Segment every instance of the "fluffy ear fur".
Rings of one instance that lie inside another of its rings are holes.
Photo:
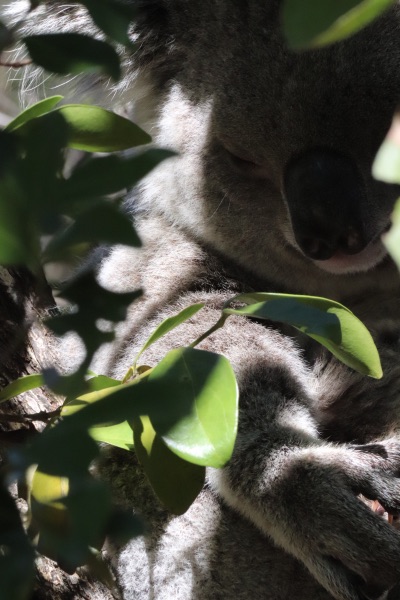
[[[232,318],[225,328],[207,339],[201,347],[225,354],[234,366],[240,386],[240,427],[233,457],[223,470],[210,473],[205,491],[185,515],[174,519],[159,507],[133,457],[117,452],[105,455],[102,467],[119,501],[141,512],[151,525],[151,533],[111,552],[125,600],[226,600],[292,600],[357,600],[378,597],[393,587],[390,598],[399,598],[395,586],[400,580],[400,534],[357,499],[360,493],[396,513],[400,508],[399,378],[399,277],[381,242],[398,191],[372,179],[372,160],[389,127],[400,98],[400,15],[397,3],[372,25],[351,38],[322,50],[296,54],[287,49],[280,27],[280,1],[176,0],[141,1],[132,35],[138,51],[132,56],[124,55],[125,77],[116,89],[123,102],[134,103],[137,117],[161,145],[178,150],[179,156],[163,164],[141,184],[130,201],[145,248],[139,252],[117,247],[98,265],[102,284],[121,291],[142,285],[146,294],[119,329],[117,343],[99,353],[93,370],[121,376],[153,327],[165,317],[196,301],[207,305],[196,317],[152,346],[143,360],[154,365],[170,348],[189,344],[215,320],[224,301],[241,290],[283,291],[327,296],[346,303],[372,330],[381,351],[386,376],[379,382],[361,377],[326,354],[319,346],[279,327]],[[88,31],[91,26],[82,8],[48,1],[31,16],[28,31],[71,30]]]

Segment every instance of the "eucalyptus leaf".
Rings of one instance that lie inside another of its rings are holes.
[[[95,197],[101,195],[112,194],[133,186],[162,161],[174,155],[171,151],[159,149],[152,149],[130,157],[116,156],[98,157],[90,159],[83,165],[76,169],[60,190],[61,196],[64,200],[71,198],[75,199]]]
[[[3,402],[15,397],[27,391],[40,387],[44,385],[43,376],[40,374],[34,374],[30,375],[23,376],[13,381],[0,391],[0,402]]]
[[[70,478],[87,477],[89,465],[98,454],[98,446],[90,437],[83,427],[78,424],[74,429],[74,435],[71,439],[71,431],[66,427],[61,427],[62,424],[48,429],[40,435],[34,438],[27,447],[13,449],[10,453],[9,459],[11,470],[17,473],[27,469],[32,465],[39,465],[40,471],[46,474]]]
[[[82,34],[74,33],[58,33],[56,34],[43,34],[24,36],[23,40],[34,63],[49,71],[63,75],[87,72],[101,72],[115,80],[119,79],[121,74],[119,57],[115,50],[107,43]]]
[[[61,567],[69,573],[73,573],[78,567],[87,563],[92,553],[91,548],[101,547],[111,510],[111,504],[110,493],[103,483],[90,477],[75,481],[66,496],[62,498],[62,503],[43,503],[32,497],[32,519],[34,527],[38,530],[37,543],[38,551],[58,562]]]
[[[11,497],[6,489],[1,484],[0,489],[0,546],[1,550],[0,557],[0,600],[29,600],[31,597],[31,589],[34,579],[34,551],[27,537],[21,522],[20,516],[14,501]]]
[[[57,501],[67,495],[69,490],[69,482],[67,478],[47,474],[42,472],[38,469],[36,469],[33,475],[31,485],[31,492],[37,501],[44,503],[56,504],[61,508],[63,508],[62,504]]]
[[[113,425],[97,426],[89,429],[89,434],[95,441],[108,444],[131,452],[134,448],[134,436],[132,426],[126,421]]]
[[[282,11],[283,30],[290,46],[296,49],[319,46],[335,42],[353,34],[369,23],[390,7],[395,4],[397,0],[284,0]]]
[[[32,105],[19,114],[18,116],[9,123],[5,129],[5,131],[13,131],[25,124],[29,121],[33,119],[44,115],[51,111],[63,98],[63,96],[56,95],[58,96],[53,96],[40,101]]]
[[[134,421],[134,432],[135,450],[138,458],[143,467],[155,493],[165,507],[174,514],[179,515],[185,513],[202,489],[205,478],[205,468],[183,460],[168,448],[161,438],[155,432],[148,417],[142,417]]]
[[[31,210],[25,192],[21,160],[18,156],[18,140],[14,134],[6,132],[0,132],[0,265],[27,265],[33,268],[38,264],[38,243],[36,225],[33,219],[27,218]]]
[[[114,244],[124,244],[130,246],[140,246],[140,241],[134,228],[132,219],[122,212],[119,208],[109,201],[100,201],[85,210],[84,210],[77,216],[76,221],[54,236],[46,247],[43,254],[43,260],[46,262],[63,259],[68,254],[70,249],[75,246],[83,243],[100,244],[98,243]]]
[[[400,201],[398,200],[395,206],[394,211],[392,215],[392,226],[388,233],[383,236],[383,241],[386,247],[393,259],[396,263],[400,270]]]
[[[130,45],[130,40],[128,34],[128,30],[136,12],[135,7],[131,4],[120,2],[113,0],[81,0],[88,10],[95,24],[112,39],[117,42],[126,45]]]
[[[375,179],[377,179],[389,183],[400,184],[400,114],[396,113],[393,119],[391,127],[376,156],[373,164],[372,173]]]
[[[348,309],[339,303],[320,297],[265,293],[254,293],[252,294],[242,294],[235,297],[230,302],[247,304],[242,308],[226,308],[222,311],[227,314],[245,315],[251,317],[281,322],[291,325],[320,343],[345,364],[361,373],[378,379],[382,377],[382,370],[378,352],[371,336],[367,329],[357,317]]]
[[[224,466],[231,456],[236,437],[238,413],[238,388],[233,370],[227,358],[217,354],[192,348],[183,348],[170,351],[158,365],[152,369],[147,378],[147,383],[162,382],[166,385],[164,400],[168,407],[180,405],[183,415],[178,421],[169,417],[168,410],[161,418],[156,414],[150,416],[153,427],[170,449],[183,459],[199,465],[218,467]]]
[[[131,121],[113,112],[97,106],[81,104],[71,104],[55,109],[62,114],[69,127],[69,147],[90,152],[111,152],[124,150],[151,142],[149,135]]]
[[[76,398],[66,402],[62,408],[61,415],[66,416],[72,415],[90,403],[98,401],[107,396],[118,388],[122,387],[119,381],[103,376],[98,376],[92,380],[91,391]],[[98,425],[89,429],[89,434],[95,441],[109,444],[127,450],[133,450],[133,431],[131,425],[126,421],[118,423],[102,425]]]
[[[162,337],[195,315],[200,310],[204,307],[204,303],[199,303],[187,307],[174,316],[166,318],[152,333],[140,350],[136,357],[134,362],[136,364],[142,353],[154,343]]]

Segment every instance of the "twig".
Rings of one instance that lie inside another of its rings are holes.
[[[43,411],[35,413],[28,415],[16,415],[9,413],[0,413],[0,422],[8,422],[25,423],[35,421],[40,421],[45,422],[52,418],[60,416],[61,409],[57,409],[50,412]]]
[[[7,62],[0,60],[0,66],[4,67],[17,69],[20,68],[31,65],[33,60],[27,59],[24,60]]]

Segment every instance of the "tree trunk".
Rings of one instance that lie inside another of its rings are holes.
[[[15,270],[0,267],[0,389],[4,388],[10,382],[21,376],[40,372],[42,365],[57,364],[52,336],[42,323],[43,317],[57,310],[50,288],[45,283],[40,285],[26,269]],[[67,574],[54,562],[40,555],[37,560],[35,585],[32,597],[35,600],[113,600],[116,596],[106,587],[84,572],[71,575]],[[23,416],[44,411],[53,411],[59,406],[58,400],[41,387],[0,405],[0,460],[3,464],[5,453],[14,445],[20,444],[42,429],[44,425],[41,421],[29,422],[19,422]],[[5,420],[4,414],[15,416],[16,421]],[[18,505],[23,509],[24,500],[17,500]]]

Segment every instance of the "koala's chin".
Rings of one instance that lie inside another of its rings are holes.
[[[336,252],[332,257],[326,260],[313,260],[313,263],[322,270],[330,273],[339,275],[366,272],[371,270],[384,260],[387,256],[387,251],[381,239],[370,242],[360,253],[350,255],[340,251]]]

